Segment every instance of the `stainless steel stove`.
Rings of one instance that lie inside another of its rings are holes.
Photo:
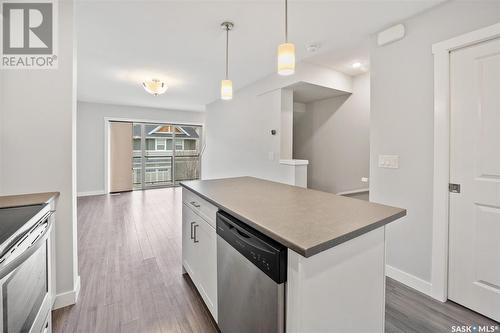
[[[48,262],[50,250],[48,240],[51,231],[50,206],[46,204],[0,209],[0,325],[3,333],[24,332],[34,332],[38,333],[50,330],[50,324],[47,317],[50,317],[51,299]]]

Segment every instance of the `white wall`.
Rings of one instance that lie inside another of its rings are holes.
[[[206,149],[202,161],[202,178],[205,179],[244,176],[252,176],[294,185],[305,186],[305,178],[295,165],[280,164],[280,154],[281,138],[280,133],[282,102],[290,106],[290,101],[283,101],[281,88],[261,95],[257,95],[261,85],[255,84],[236,92],[231,101],[218,101],[207,106],[206,133]],[[277,135],[271,135],[271,129],[277,129]],[[284,95],[292,97],[286,90]],[[305,167],[299,165],[299,170]]]
[[[57,207],[56,227],[57,267],[56,292],[59,296],[67,292],[70,298],[78,284],[76,238],[75,146],[76,94],[76,62],[74,48],[74,16],[73,1],[59,1],[59,41],[58,68],[53,70],[0,70],[2,77],[2,95],[0,107],[2,115],[1,130],[2,167],[0,181],[2,185],[2,194],[14,194],[53,191],[57,191],[61,193]]]
[[[500,21],[500,1],[452,1],[406,21],[407,36],[402,40],[383,47],[377,47],[374,36],[371,48],[371,149],[370,200],[406,208],[408,212],[407,217],[389,225],[387,229],[387,263],[395,277],[407,280],[413,286],[425,292],[430,291],[432,244],[433,116],[433,58],[431,50],[432,44]],[[382,169],[377,167],[378,154],[400,154],[400,169]]]
[[[281,92],[280,129],[280,159],[292,159],[293,155],[293,100],[293,89],[282,89]]]
[[[308,187],[333,193],[341,192],[366,188],[367,184],[360,181],[361,177],[369,177],[369,160],[370,156],[369,147],[370,95],[370,77],[368,73],[353,77],[353,91],[351,95],[344,95],[306,104],[296,104],[294,112],[293,139],[293,158],[298,159],[304,159],[309,160],[308,175]]]
[[[280,167],[279,163],[280,141],[279,131],[280,125],[281,91],[277,90],[257,97],[255,87],[251,86],[235,93],[231,101],[217,101],[207,106],[206,131],[205,135],[206,141],[206,148],[202,163],[203,178],[208,179],[249,175],[270,179],[280,178]],[[270,132],[272,128],[278,130],[278,135],[272,136]],[[269,154],[273,155],[270,161]]]
[[[280,164],[280,158],[290,159],[286,152],[281,157],[281,125],[289,122],[282,115],[282,110],[289,110],[291,106],[291,95],[285,88],[283,94],[281,88],[300,81],[309,82],[350,92],[352,88],[351,78],[343,74],[314,65],[301,63],[297,65],[297,73],[293,76],[284,77],[275,74],[258,81],[234,93],[232,101],[217,101],[208,105],[206,109],[206,150],[202,161],[202,175],[203,179],[242,176],[253,176],[285,183],[298,185],[295,171],[296,167],[292,165]],[[270,133],[273,128],[278,132],[274,136]],[[284,139],[283,143],[287,142],[291,145],[291,140]],[[285,129],[285,136],[291,134]]]
[[[4,133],[3,129],[4,125],[4,103],[3,101],[5,100],[4,95],[4,79],[5,81],[4,74],[3,76],[4,71],[0,70],[0,193],[4,193],[3,190],[3,163],[4,155],[3,151]]]
[[[140,107],[78,102],[77,117],[77,190],[79,195],[104,193],[104,162],[105,141],[104,138],[104,117],[124,119],[142,120],[164,122],[183,123],[204,124],[205,112],[200,112],[169,110]]]

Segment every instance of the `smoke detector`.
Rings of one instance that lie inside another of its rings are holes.
[[[310,43],[306,46],[306,50],[311,53],[317,52],[321,45],[318,43]]]

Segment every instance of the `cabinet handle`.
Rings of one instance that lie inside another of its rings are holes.
[[[192,201],[191,200],[190,204],[197,208],[200,208],[200,204],[196,203],[198,202]]]
[[[193,226],[195,222],[191,222],[191,233],[190,238],[193,239],[194,239],[193,232]]]
[[[199,228],[199,225],[197,224],[195,224],[193,230],[194,228],[194,236],[193,240],[194,238],[194,243],[198,243],[199,242],[196,237],[197,236],[196,231],[198,226]]]

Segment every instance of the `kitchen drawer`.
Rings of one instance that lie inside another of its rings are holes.
[[[183,203],[190,207],[195,212],[202,217],[215,229],[216,225],[216,215],[218,208],[204,199],[194,193],[190,191],[183,187]]]

